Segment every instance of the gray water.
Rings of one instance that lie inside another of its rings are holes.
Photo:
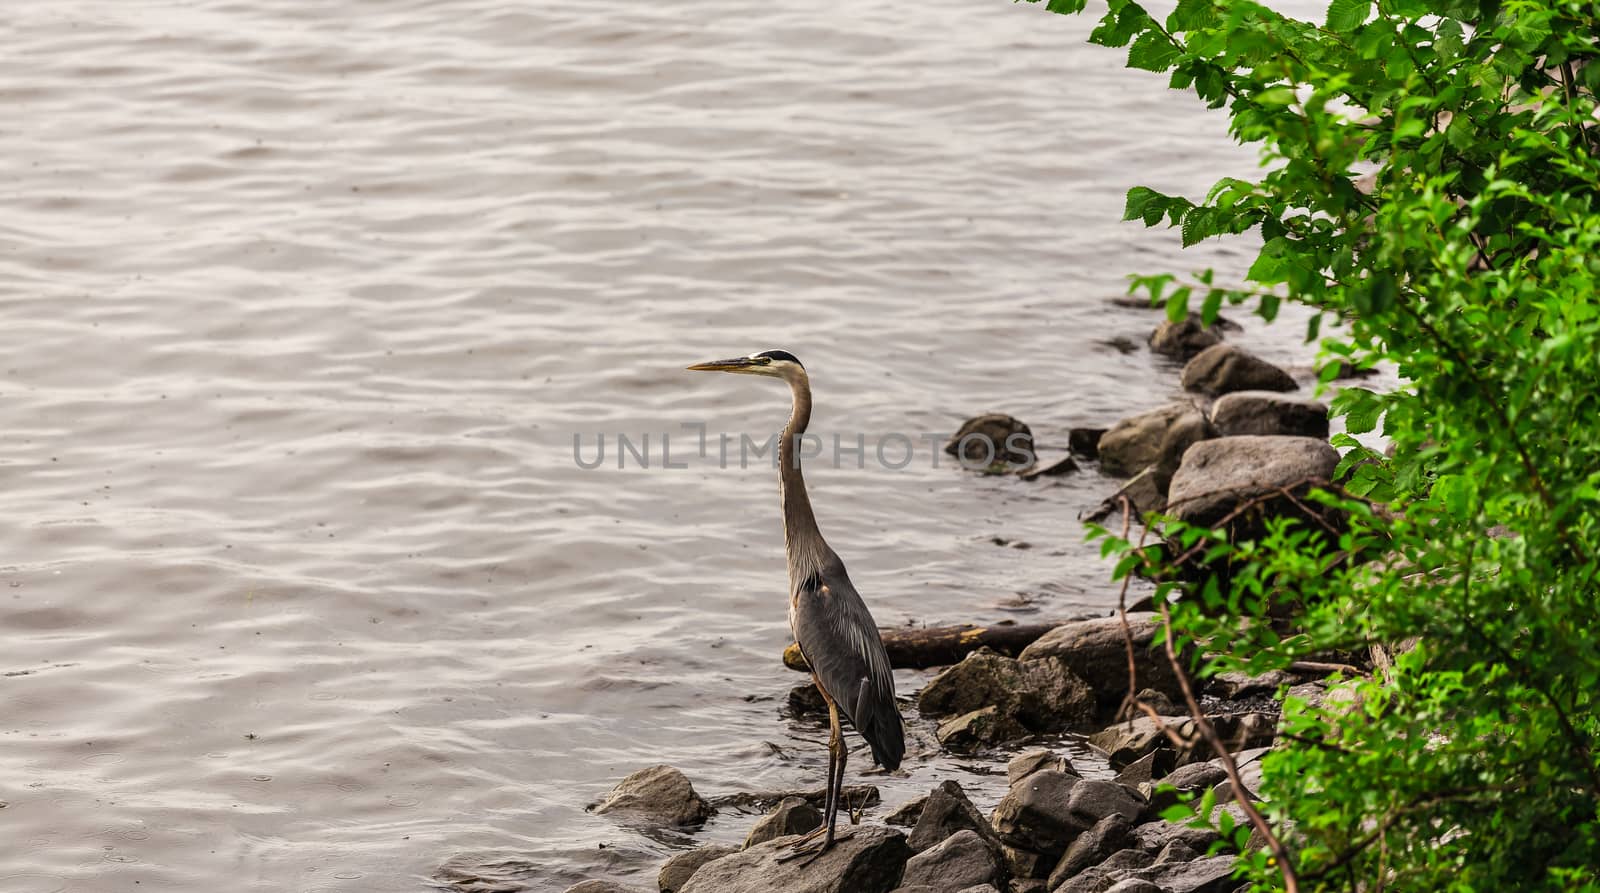
[[[630,770],[662,762],[684,769],[705,794],[821,784],[824,731],[784,716],[785,581],[773,470],[687,454],[691,428],[763,439],[784,423],[788,398],[778,382],[681,372],[688,363],[784,346],[812,370],[818,433],[869,437],[866,468],[817,460],[807,472],[820,521],[882,625],[1053,618],[1108,610],[1116,595],[1076,516],[1116,487],[1093,472],[1033,483],[961,472],[919,441],[906,469],[881,468],[870,450],[882,434],[938,435],[984,409],[1014,413],[1058,451],[1072,425],[1102,425],[1165,400],[1176,385],[1171,366],[1103,342],[1148,333],[1153,315],[1112,305],[1130,271],[1241,269],[1249,245],[1177,252],[1175,235],[1118,222],[1125,190],[1137,182],[1199,196],[1217,176],[1252,172],[1255,156],[1227,138],[1224,120],[1083,40],[1092,22],[1003,2],[769,4],[738,0],[606,4],[477,0],[56,3],[14,4],[0,23],[0,347],[0,671],[0,891],[420,890],[444,863],[473,866],[506,857],[530,889],[560,889],[587,876],[649,879],[674,846],[741,839],[752,818],[727,811],[694,836],[646,835],[584,810]],[[1000,784],[933,749],[927,723],[911,715],[912,749],[900,777],[870,776],[892,806],[954,776],[991,807]],[[652,466],[579,468],[573,444],[651,435]],[[1269,337],[1253,324],[1240,341],[1278,362],[1309,363],[1293,320]],[[660,434],[672,435],[678,468],[661,468]],[[927,674],[901,671],[900,691],[913,694]]]

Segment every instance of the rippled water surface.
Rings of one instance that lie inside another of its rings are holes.
[[[1091,24],[1004,2],[842,3],[207,0],[170,4],[57,1],[9,9],[0,52],[0,348],[0,892],[421,889],[446,861],[473,866],[507,856],[530,889],[559,889],[586,877],[649,878],[674,846],[743,837],[751,818],[726,812],[693,837],[649,836],[583,810],[627,771],[663,761],[684,769],[705,793],[822,784],[823,731],[784,716],[785,581],[772,468],[737,463],[737,436],[765,437],[784,423],[788,397],[778,382],[682,373],[684,364],[782,345],[812,369],[819,434],[868,437],[866,468],[818,460],[808,474],[821,523],[883,625],[1044,618],[1107,610],[1115,598],[1075,516],[1115,486],[1092,472],[1033,484],[936,467],[923,435],[949,432],[968,414],[999,408],[1031,422],[1041,445],[1165,400],[1175,383],[1171,368],[1103,342],[1149,331],[1150,314],[1111,305],[1128,272],[1242,263],[1226,246],[1177,256],[1171,236],[1117,223],[1125,189],[1138,182],[1198,194],[1218,176],[1255,165],[1209,114],[1082,40]],[[990,807],[998,787],[928,747],[930,726],[916,717],[905,777],[876,778],[891,805],[956,776]],[[914,461],[898,472],[879,467],[871,448],[888,432],[914,438]],[[1243,341],[1277,361],[1306,362],[1289,333],[1267,340],[1252,326]],[[651,468],[616,467],[617,434],[650,439]],[[603,467],[578,468],[573,438],[609,440]],[[688,423],[706,425],[712,455],[700,458]],[[729,468],[714,455],[720,433],[736,438]],[[925,674],[900,672],[901,692],[914,693]]]

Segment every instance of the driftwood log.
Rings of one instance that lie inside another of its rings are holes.
[[[937,627],[880,629],[880,634],[892,667],[921,669],[958,663],[969,653],[983,647],[1014,657],[1030,644],[1066,620],[1048,623],[1030,624],[1002,623],[989,626],[964,625]],[[793,671],[810,672],[797,644],[791,643],[783,653],[784,664]]]

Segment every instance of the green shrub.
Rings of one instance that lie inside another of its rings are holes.
[[[1240,288],[1217,286],[1209,270],[1186,284],[1164,274],[1137,280],[1177,318],[1196,300],[1209,318],[1225,303],[1250,303],[1269,320],[1286,299],[1316,310],[1309,330],[1331,360],[1397,364],[1404,386],[1390,394],[1346,386],[1332,403],[1351,435],[1380,429],[1394,444],[1390,459],[1341,434],[1343,493],[1320,496],[1350,512],[1350,529],[1324,549],[1308,547],[1316,532],[1284,522],[1256,542],[1228,543],[1205,531],[1164,529],[1180,546],[1210,540],[1211,557],[1230,566],[1229,580],[1186,585],[1172,612],[1172,636],[1228,645],[1197,671],[1264,670],[1326,652],[1365,653],[1376,645],[1397,656],[1392,667],[1356,681],[1357,706],[1286,705],[1280,744],[1265,761],[1265,813],[1290,854],[1286,870],[1261,851],[1240,861],[1258,888],[1410,890],[1600,890],[1600,621],[1600,298],[1600,160],[1595,98],[1600,79],[1600,6],[1592,2],[1332,2],[1323,24],[1293,20],[1248,0],[1182,0],[1162,22],[1129,0],[1112,0],[1090,41],[1128,49],[1128,66],[1160,73],[1213,107],[1227,106],[1235,138],[1260,145],[1268,162],[1259,181],[1223,179],[1199,202],[1136,186],[1128,194],[1126,218],[1179,228],[1185,245],[1233,233],[1261,239],[1259,253]],[[1293,603],[1292,624],[1274,624],[1266,613],[1269,602]],[[1084,0],[1049,0],[1051,11],[1078,13]],[[1134,548],[1113,536],[1108,552]]]

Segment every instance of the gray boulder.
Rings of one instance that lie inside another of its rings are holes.
[[[618,882],[602,880],[586,880],[566,889],[565,893],[650,893],[644,888],[622,884]]]
[[[690,879],[681,893],[771,893],[778,890],[787,893],[887,893],[897,887],[911,853],[904,836],[897,830],[877,826],[850,828],[852,832],[808,864],[804,858],[784,861],[799,837],[782,837],[705,864]]]
[[[1210,421],[1223,436],[1260,435],[1281,435],[1314,437],[1326,440],[1329,435],[1328,409],[1325,405],[1314,400],[1295,398],[1273,391],[1238,391],[1223,395],[1213,404]]]
[[[975,832],[992,849],[998,851],[1001,842],[989,822],[971,802],[958,782],[946,779],[929,794],[907,842],[913,852],[923,852],[962,830]]]
[[[1029,734],[1026,728],[1017,723],[1010,712],[989,706],[945,720],[938,725],[935,731],[937,739],[944,748],[959,753],[970,753],[986,747],[1023,739]]]
[[[1209,424],[1202,413],[1189,402],[1177,402],[1120,420],[1100,438],[1098,445],[1100,469],[1107,474],[1124,477],[1131,476],[1150,466],[1161,466],[1165,449],[1177,449],[1177,443],[1167,444],[1168,432],[1175,427],[1191,430],[1207,430]],[[1180,451],[1167,462],[1174,468],[1181,455]]]
[[[1164,319],[1146,340],[1153,352],[1178,359],[1185,360],[1222,340],[1221,331],[1229,328],[1240,330],[1238,325],[1220,318],[1211,326],[1206,326],[1199,313],[1189,313],[1186,318],[1176,323]]]
[[[1126,849],[1117,852],[1099,864],[1093,866],[1066,880],[1059,887],[1053,888],[1058,893],[1100,893],[1111,888],[1122,880],[1135,876],[1134,873],[1151,866],[1153,857],[1138,850]]]
[[[885,824],[895,825],[910,828],[915,826],[919,820],[928,799],[926,795],[906,802],[897,807],[884,817]]]
[[[1123,628],[1117,616],[1069,622],[1056,627],[1024,649],[1020,656],[1024,661],[1059,658],[1070,672],[1087,683],[1094,692],[1100,715],[1104,716],[1120,705],[1128,690],[1128,660]],[[1127,619],[1133,642],[1138,687],[1176,694],[1180,689],[1163,647],[1155,642],[1160,626],[1159,615],[1153,612],[1127,614]]]
[[[1041,875],[1045,875],[1076,835],[1092,825],[1074,813],[1071,807],[1072,790],[1085,781],[1074,775],[1052,770],[1045,770],[1031,774],[1012,787],[995,808],[993,819],[994,829],[1002,841],[1010,846],[1049,857]],[[1020,872],[1023,876],[1034,876],[1035,870]]]
[[[964,467],[975,470],[989,470],[993,471],[1031,466],[1034,458],[1033,439],[1029,427],[1013,417],[1000,413],[990,413],[968,419],[945,445],[944,451],[958,459]]]
[[[1192,733],[1193,723],[1187,716],[1162,716],[1160,722],[1148,715],[1140,714],[1126,721],[1118,723],[1088,737],[1089,743],[1107,753],[1110,764],[1113,768],[1126,767],[1161,748],[1172,746],[1170,740],[1162,730],[1163,724],[1186,735]]]
[[[823,814],[802,797],[790,797],[785,799],[770,813],[762,818],[752,827],[743,845],[744,850],[779,837],[806,833],[822,825]]]
[[[666,862],[658,874],[657,883],[660,893],[677,893],[682,889],[697,870],[708,862],[739,852],[739,847],[716,844],[712,844],[677,854]]]
[[[1080,514],[1080,520],[1098,523],[1123,510],[1124,498],[1137,517],[1164,510],[1166,504],[1165,489],[1168,479],[1161,476],[1157,467],[1152,465],[1125,482],[1118,491],[1095,508]]]
[[[1298,385],[1288,373],[1247,351],[1229,344],[1218,344],[1204,350],[1189,360],[1181,372],[1180,382],[1186,390],[1217,396],[1238,391],[1260,390],[1267,391],[1289,391],[1298,389]]]
[[[1048,885],[1053,889],[1092,866],[1103,862],[1115,853],[1128,847],[1132,825],[1121,813],[1112,813],[1099,821],[1089,829],[1078,835],[1069,846],[1049,877]]]
[[[1197,525],[1214,526],[1244,502],[1269,495],[1280,488],[1308,489],[1307,480],[1330,480],[1339,461],[1338,453],[1323,439],[1283,436],[1236,436],[1205,441],[1188,448],[1168,490],[1168,512],[1178,519]],[[1263,504],[1263,512],[1302,514],[1294,504],[1280,498]]]
[[[961,830],[932,847],[912,857],[906,864],[902,882],[908,885],[920,884],[931,888],[938,893],[953,893],[977,885],[1003,882],[1002,868],[996,854],[978,834],[970,830]]]
[[[633,772],[616,786],[612,791],[594,810],[598,814],[615,813],[633,819],[665,826],[685,826],[700,823],[713,812],[708,803],[696,793],[688,779],[679,771],[669,766],[660,765]]]
[[[1035,732],[1055,731],[1093,719],[1095,704],[1094,694],[1086,683],[1075,676],[1064,662],[1049,656],[1022,661],[981,648],[935,677],[918,696],[918,707],[924,715],[939,716],[969,713],[992,705]],[[1006,739],[981,736],[987,744]]]
[[[1162,888],[1151,882],[1140,878],[1126,878],[1105,889],[1104,893],[1167,893]]]

